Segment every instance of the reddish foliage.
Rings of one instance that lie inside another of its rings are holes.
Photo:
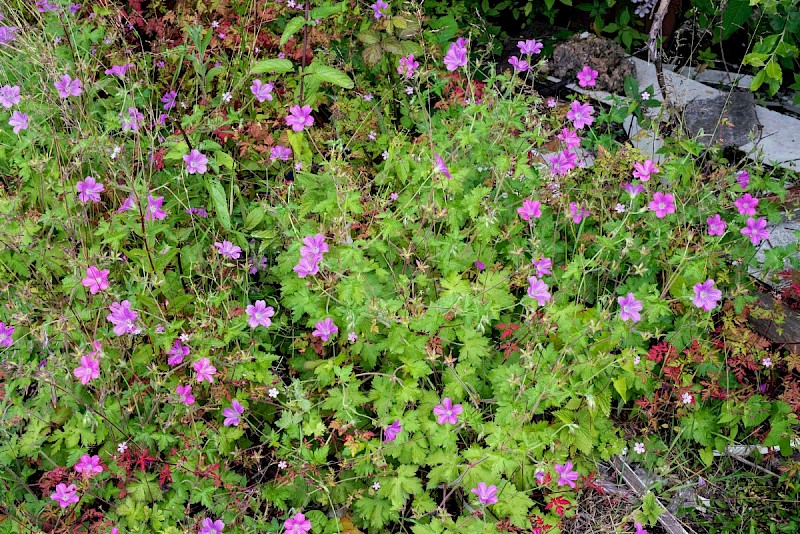
[[[661,341],[650,348],[646,357],[650,360],[659,363],[666,358],[668,362],[677,356],[677,351],[674,346],[665,341]]]
[[[40,480],[39,485],[43,492],[43,493],[51,491],[58,484],[64,482],[64,480],[68,478],[68,469],[65,467],[56,467],[56,468],[44,474]]]
[[[160,486],[165,486],[172,483],[172,479],[170,466],[166,463],[161,470],[159,474],[159,482]]]
[[[545,509],[547,511],[554,509],[555,513],[560,517],[563,517],[566,509],[570,505],[570,501],[561,496],[557,496],[552,498],[546,506]]]

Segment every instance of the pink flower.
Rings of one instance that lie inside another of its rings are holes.
[[[564,142],[566,147],[568,150],[578,146],[580,146],[581,140],[576,131],[565,127],[557,137]]]
[[[551,258],[543,257],[539,256],[532,259],[532,263],[536,270],[536,276],[540,277],[547,274],[552,274],[551,268],[552,266],[552,262]]]
[[[201,529],[198,534],[222,534],[225,524],[222,520],[213,520],[209,518],[205,518],[201,523]]]
[[[530,55],[534,54],[538,54],[542,51],[543,47],[543,43],[536,41],[535,39],[529,40],[518,42],[517,46],[522,54]]]
[[[75,377],[80,379],[81,384],[85,385],[89,383],[90,380],[99,378],[100,374],[99,367],[99,360],[94,359],[89,356],[82,356],[80,359],[80,365],[73,370],[73,373]]]
[[[193,368],[196,373],[196,380],[201,383],[204,381],[208,381],[209,383],[213,383],[217,369],[211,364],[209,358],[202,358],[193,364]]]
[[[624,297],[618,297],[618,302],[621,308],[620,313],[620,318],[624,321],[630,320],[634,322],[640,322],[641,317],[639,312],[643,309],[642,301],[636,300],[635,295],[630,292]]]
[[[244,412],[244,408],[237,400],[233,400],[230,408],[223,409],[223,415],[225,418],[223,422],[224,426],[238,426],[240,422],[240,417]]]
[[[160,100],[164,105],[163,107],[164,111],[168,111],[176,106],[176,102],[177,92],[175,91],[169,91],[164,94]]]
[[[528,62],[523,59],[522,60],[516,56],[511,56],[507,62],[512,65],[516,71],[521,72],[530,71],[531,67]]]
[[[435,164],[434,165],[434,171],[444,175],[447,179],[451,179],[452,177],[448,168],[442,157],[438,154],[434,153]]]
[[[756,208],[760,199],[752,197],[748,192],[742,197],[733,203],[737,208],[740,214],[745,215],[756,215]]]
[[[91,478],[93,475],[102,473],[103,469],[100,457],[97,455],[91,456],[85,453],[74,466],[74,468],[77,472],[82,474],[86,478]]]
[[[79,192],[78,199],[84,203],[91,201],[96,202],[100,202],[100,192],[104,191],[104,187],[100,182],[99,184],[93,176],[87,176],[84,181],[79,181],[76,186],[77,191]]]
[[[740,230],[740,233],[749,237],[753,245],[758,245],[762,239],[768,239],[770,234],[766,228],[767,222],[765,218],[761,217],[756,220],[751,217],[746,222],[746,226]]]
[[[329,248],[326,242],[325,236],[320,233],[316,233],[318,234],[305,236],[303,239],[303,245],[300,250],[301,256],[313,258],[318,257],[320,262],[323,254],[329,252]]]
[[[29,128],[29,118],[28,114],[15,110],[12,114],[9,120],[8,124],[13,127],[13,133],[18,135],[20,131],[25,130]]]
[[[105,70],[105,75],[114,75],[120,78],[124,77],[127,70],[132,68],[135,66],[129,63],[122,65],[114,65],[110,68]]]
[[[634,163],[634,168],[633,177],[638,178],[643,182],[649,181],[651,174],[660,172],[652,160],[648,159],[641,163],[638,162]]]
[[[715,288],[713,279],[708,279],[706,282],[695,284],[694,289],[695,296],[693,300],[694,305],[706,311],[709,311],[715,308],[722,296],[721,291]]]
[[[82,93],[82,82],[78,79],[73,79],[67,74],[61,76],[60,81],[54,83],[54,86],[58,91],[60,98],[67,98],[71,96],[80,96]]]
[[[302,513],[297,513],[291,518],[287,519],[284,523],[285,534],[307,534],[311,529],[311,524]]]
[[[239,259],[242,249],[231,242],[226,240],[222,242],[215,242],[214,245],[216,247],[219,254],[234,260]]]
[[[12,335],[15,329],[15,328],[10,326],[6,326],[3,322],[0,321],[0,347],[8,347],[12,346],[13,342]]]
[[[109,287],[108,278],[110,271],[107,269],[100,270],[95,266],[89,266],[86,272],[86,276],[81,281],[82,285],[88,288],[91,294],[95,294],[108,288]]]
[[[117,213],[121,213],[129,210],[133,208],[134,202],[135,200],[133,195],[129,195],[123,202],[117,210]]]
[[[596,85],[596,79],[598,75],[598,71],[594,70],[589,66],[587,65],[577,74],[577,78],[579,82],[579,87],[591,87]]]
[[[447,70],[452,72],[467,64],[467,59],[466,40],[459,39],[456,43],[451,43],[451,44],[443,60]],[[462,42],[465,44],[460,44]]]
[[[528,296],[537,301],[538,306],[544,306],[551,298],[547,284],[537,278],[537,277],[533,276],[529,278],[529,287],[527,291]]]
[[[121,303],[117,302],[112,303],[109,308],[111,313],[105,318],[114,325],[113,331],[117,336],[121,336],[127,333],[134,334],[138,334],[140,330],[135,323],[138,317],[138,313],[130,308],[130,302],[124,299]]]
[[[57,501],[61,508],[65,508],[75,503],[79,502],[80,499],[77,494],[76,485],[74,484],[66,485],[62,483],[57,484],[55,493],[51,494],[51,499]]]
[[[635,530],[635,534],[648,534],[648,532],[643,526],[641,523],[636,522],[634,525]]]
[[[192,385],[178,385],[176,388],[176,393],[182,403],[188,406],[195,402],[195,397],[191,393],[192,389]]]
[[[656,218],[664,218],[667,214],[671,214],[675,212],[676,208],[673,195],[668,193],[665,194],[657,191],[654,195],[653,199],[648,206],[651,210],[656,212]]]
[[[313,125],[314,119],[311,115],[312,108],[307,105],[302,106],[302,109],[298,104],[290,108],[290,114],[285,119],[287,125],[292,127],[292,130],[297,132],[302,131],[305,127],[309,127]]]
[[[397,70],[398,74],[407,78],[412,78],[416,70],[419,66],[419,62],[415,61],[414,54],[410,54],[400,58]]]
[[[448,397],[443,399],[441,405],[437,405],[433,408],[433,412],[438,418],[438,424],[442,425],[445,424],[458,424],[458,415],[462,413],[464,407],[460,404],[453,405],[451,398]]]
[[[495,485],[487,486],[485,482],[479,482],[477,487],[471,489],[471,492],[477,496],[480,503],[491,505],[498,502],[497,493],[497,488]]]
[[[326,318],[325,320],[317,322],[315,325],[315,329],[312,333],[313,336],[321,338],[323,342],[327,342],[330,338],[330,336],[338,332],[338,328],[333,321],[332,318]]]
[[[590,211],[583,205],[579,205],[575,202],[571,202],[569,206],[570,216],[572,217],[574,224],[581,224],[582,220],[590,215]]]
[[[192,149],[188,155],[184,155],[183,159],[187,166],[187,174],[193,174],[197,173],[202,175],[206,173],[207,169],[208,158],[196,149]]]
[[[385,16],[389,7],[389,4],[383,0],[378,0],[370,6],[373,10],[374,14],[373,15],[376,20],[381,18]]]
[[[168,365],[173,366],[179,365],[183,361],[184,357],[190,355],[190,347],[182,345],[180,339],[175,339],[171,348],[166,352],[170,356],[167,361]]]
[[[272,101],[273,97],[272,93],[274,86],[272,82],[264,84],[260,79],[257,79],[252,82],[252,84],[250,88],[252,93],[259,102]]]
[[[247,305],[246,312],[249,318],[248,323],[251,328],[255,328],[259,326],[269,327],[272,323],[270,318],[274,316],[275,312],[273,307],[267,306],[265,300],[257,300],[254,305]]]
[[[707,218],[708,230],[708,235],[711,236],[720,235],[718,236],[724,235],[727,225],[725,221],[721,219],[720,214],[716,214],[712,217]]]
[[[527,221],[533,218],[538,218],[542,216],[541,207],[541,203],[538,201],[534,201],[527,199],[523,201],[522,206],[516,210],[517,212],[523,220]]]
[[[154,197],[148,194],[148,205],[145,211],[145,221],[159,220],[163,220],[167,214],[162,208],[164,197]]]
[[[279,160],[284,161],[288,161],[292,154],[291,149],[281,145],[276,146],[271,148],[270,155],[270,160],[272,161]]]
[[[13,87],[7,84],[0,88],[0,103],[4,108],[9,109],[20,102],[21,98],[20,87],[16,85]]]
[[[742,169],[736,174],[738,184],[739,184],[742,190],[746,189],[749,183],[750,173],[746,170]]]
[[[629,193],[632,198],[636,197],[640,193],[644,192],[645,189],[643,185],[639,184],[626,183],[621,187]]]
[[[573,466],[572,462],[566,462],[563,465],[559,464],[555,464],[555,470],[559,475],[557,482],[558,486],[562,486],[566,484],[573,488],[576,486],[575,482],[579,476],[577,472],[572,470]]]
[[[576,100],[572,102],[571,107],[566,116],[567,119],[573,121],[573,124],[576,129],[582,129],[586,126],[590,126],[593,122],[593,107],[589,104],[582,104]]]
[[[313,276],[319,272],[319,267],[318,262],[322,259],[322,255],[310,257],[308,256],[301,256],[297,264],[292,270],[297,273],[299,278],[304,278],[309,275]]]
[[[551,166],[550,170],[553,174],[561,176],[568,174],[576,166],[577,154],[572,152],[568,148],[558,153],[548,156],[548,160]]]
[[[384,429],[384,437],[385,435],[384,443],[393,442],[402,430],[402,426],[400,420],[396,420],[390,425]]]

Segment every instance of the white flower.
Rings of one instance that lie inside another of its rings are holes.
[[[277,398],[279,394],[279,390],[278,389],[273,387],[268,392],[269,397],[273,398]]]
[[[764,367],[768,368],[772,367],[773,364],[771,359],[770,357],[766,357],[762,359],[762,362],[761,362]]]
[[[409,95],[413,94],[414,90],[415,89],[411,86],[406,86],[405,91],[407,95]]]
[[[693,402],[693,398],[691,394],[687,392],[685,392],[682,396],[681,400],[683,404],[690,404]]]
[[[211,27],[215,29],[219,26],[219,22],[215,20],[211,22]]]
[[[646,450],[645,447],[644,443],[638,442],[636,442],[634,447],[634,451],[638,454],[644,454],[645,450]]]
[[[636,355],[633,361],[634,365],[638,365],[640,363],[641,359],[639,355]]]
[[[621,452],[621,456],[627,456],[628,450],[628,448],[626,447],[624,447]]]
[[[377,480],[372,486],[372,487],[375,491],[379,490],[381,486],[379,482]]]
[[[647,100],[650,99],[651,95],[647,91],[643,91],[640,96],[643,100]]]
[[[382,154],[383,159],[386,160],[388,159],[389,155],[388,151],[384,151]]]
[[[127,442],[121,442],[120,444],[119,442],[117,449],[119,453],[123,453],[127,450],[128,446],[127,447]]]
[[[181,342],[186,343],[190,340],[191,335],[186,333],[183,333],[179,335]]]
[[[617,213],[623,213],[626,211],[626,207],[624,204],[618,203],[617,203],[614,208]]]
[[[222,94],[221,99],[223,103],[228,103],[231,101],[232,97],[232,96],[230,92],[226,92]]]
[[[281,460],[278,464],[278,468],[281,469],[286,469],[288,465],[285,461]]]

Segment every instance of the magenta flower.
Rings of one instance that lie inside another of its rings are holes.
[[[675,212],[676,208],[673,195],[668,193],[665,194],[657,191],[654,195],[653,199],[649,204],[649,208],[656,213],[656,218],[664,218],[667,214],[671,214]]]
[[[188,406],[195,402],[195,397],[191,393],[192,389],[192,385],[178,385],[176,388],[176,394],[178,395],[180,402]]]
[[[444,175],[447,179],[451,179],[452,177],[448,168],[442,157],[438,154],[434,153],[435,164],[434,165],[434,171]]]
[[[0,347],[8,347],[12,346],[13,342],[12,335],[15,330],[15,328],[11,326],[7,326],[0,320]]]
[[[163,220],[167,214],[162,208],[164,197],[154,197],[148,194],[148,205],[145,214],[145,221],[159,220]]]
[[[51,494],[51,499],[57,501],[61,508],[65,508],[75,503],[79,502],[80,499],[77,494],[76,485],[71,483],[68,487],[66,484],[61,483],[57,484],[55,493]]]
[[[13,133],[18,135],[21,130],[25,130],[29,128],[29,118],[28,114],[23,113],[19,111],[15,110],[12,114],[9,120],[8,124],[13,127]]]
[[[580,206],[575,202],[571,202],[569,206],[570,216],[572,217],[574,224],[580,224],[582,220],[590,215],[590,211],[582,204]]]
[[[718,236],[724,235],[727,225],[725,221],[721,219],[720,214],[716,214],[712,217],[707,218],[708,230],[708,235],[711,236],[720,235]]]
[[[531,67],[527,61],[516,56],[511,56],[507,62],[512,65],[516,71],[521,72],[530,71]]]
[[[553,174],[561,176],[568,174],[573,169],[576,167],[577,154],[572,152],[568,149],[565,149],[556,154],[550,155],[548,156],[548,160],[551,166],[550,170]]]
[[[209,518],[205,518],[201,523],[201,529],[198,534],[222,534],[225,524],[222,520],[213,520]]]
[[[722,292],[714,287],[715,283],[713,279],[708,279],[706,282],[694,284],[694,290],[695,296],[693,300],[694,305],[706,311],[709,311],[715,308],[722,296]]]
[[[133,64],[128,63],[123,65],[114,65],[110,68],[105,70],[105,75],[114,75],[120,78],[124,77],[125,74],[128,69],[134,68]]]
[[[589,66],[587,65],[577,74],[577,78],[579,82],[579,87],[591,87],[596,85],[596,79],[598,75],[598,71],[594,70]]]
[[[75,471],[82,474],[86,478],[91,478],[93,475],[103,473],[100,456],[96,455],[91,456],[85,453],[74,466]]]
[[[752,197],[750,193],[746,193],[745,195],[736,201],[734,203],[738,210],[741,215],[751,215],[751,216],[756,214],[756,208],[760,199]]]
[[[319,272],[319,262],[322,258],[321,255],[315,257],[301,256],[297,264],[292,270],[297,273],[299,278],[304,278],[307,276],[313,276]]]
[[[196,373],[196,380],[200,383],[207,380],[209,383],[213,383],[217,369],[211,364],[209,358],[203,358],[193,363],[193,368]]]
[[[737,176],[737,181],[742,190],[746,189],[749,183],[750,173],[746,170],[742,169],[737,173],[736,178]]]
[[[622,187],[630,194],[632,198],[645,191],[644,185],[639,184],[625,183]]]
[[[396,420],[390,425],[384,429],[384,437],[385,435],[384,443],[393,442],[402,430],[402,426],[400,420]]]
[[[20,86],[11,86],[7,84],[0,88],[0,103],[4,108],[9,109],[20,102],[21,98]]]
[[[463,41],[460,39],[455,43],[452,42],[443,60],[447,70],[452,72],[467,64],[467,59],[466,40]],[[462,42],[465,44],[459,44]]]
[[[634,167],[633,177],[638,178],[643,182],[649,181],[651,174],[660,172],[653,161],[647,158],[643,163],[635,162]]]
[[[571,107],[566,116],[567,119],[573,121],[573,124],[576,129],[582,129],[586,126],[590,126],[593,122],[593,107],[589,104],[582,104],[576,100],[572,102]]]
[[[538,306],[544,306],[551,298],[547,284],[537,278],[537,277],[533,276],[529,278],[529,287],[527,291],[528,296],[537,301]]]
[[[292,130],[297,132],[302,131],[305,127],[309,127],[313,125],[314,119],[311,115],[312,108],[307,105],[302,106],[302,109],[298,104],[290,108],[290,114],[285,119],[287,125],[292,127]]]
[[[14,41],[16,37],[15,34],[18,29],[17,27],[9,26],[0,26],[0,46],[6,45]]]
[[[323,342],[327,342],[333,334],[338,333],[338,328],[333,321],[332,318],[326,318],[325,320],[317,322],[315,325],[315,329],[312,333],[313,336],[321,338]]]
[[[164,111],[168,111],[176,106],[177,92],[173,90],[164,94],[160,100],[164,104],[163,107]]]
[[[176,366],[182,363],[183,359],[190,354],[190,347],[182,345],[180,339],[175,339],[170,349],[166,352],[169,356],[167,361],[168,365],[172,366]]]
[[[758,245],[762,239],[768,239],[770,234],[766,228],[767,222],[765,218],[761,217],[756,220],[751,217],[746,222],[746,226],[740,230],[740,233],[749,237],[753,245]]]
[[[284,523],[285,534],[307,534],[311,529],[311,524],[302,513],[297,513],[291,518],[287,519]],[[381,3],[381,0],[377,1]]]
[[[239,259],[241,254],[242,250],[239,246],[234,245],[229,241],[225,240],[222,242],[215,242],[214,245],[217,249],[218,253],[233,260]]]
[[[99,378],[100,374],[99,367],[99,360],[96,360],[88,356],[82,356],[80,359],[80,365],[73,370],[73,373],[76,378],[80,379],[81,384],[85,385],[89,383],[90,380]]]
[[[636,522],[634,525],[635,530],[635,534],[648,534],[648,532],[641,523]]]
[[[389,4],[383,0],[378,0],[370,6],[373,10],[374,14],[373,15],[376,20],[381,18],[385,16],[389,7]]]
[[[129,195],[123,202],[117,210],[116,213],[121,213],[129,210],[133,208],[135,200],[133,195]]]
[[[565,465],[557,464],[555,466],[555,470],[559,475],[557,482],[558,486],[569,485],[572,489],[576,486],[575,482],[579,476],[577,472],[572,470],[573,466],[572,462],[565,462]]]
[[[581,140],[576,131],[565,127],[557,137],[564,142],[567,149],[571,149],[580,145]]]
[[[240,417],[244,412],[244,408],[237,400],[233,400],[230,408],[223,409],[223,415],[225,418],[223,422],[223,426],[238,426],[240,422]]]
[[[551,258],[543,257],[539,256],[532,259],[532,263],[536,270],[536,276],[540,277],[547,274],[552,274],[551,268],[552,266],[552,262]]]
[[[291,149],[281,145],[276,146],[271,148],[270,155],[270,160],[272,161],[279,160],[284,161],[288,161],[292,154]]]
[[[252,93],[259,102],[269,101],[273,100],[272,92],[274,87],[273,83],[269,82],[265,84],[259,79],[257,79],[252,82],[252,84],[250,88]]]
[[[412,78],[416,70],[419,66],[419,63],[415,59],[414,54],[410,54],[400,58],[397,70],[398,74],[407,78]]]
[[[144,116],[136,107],[128,107],[128,118],[121,118],[121,126],[123,131],[131,130],[134,131],[138,131],[140,126],[140,121],[143,120]],[[121,113],[119,117],[124,117]]]
[[[522,54],[530,55],[534,54],[538,54],[542,51],[543,47],[543,43],[537,41],[534,39],[532,40],[528,40],[522,41],[517,43],[517,46]]]
[[[490,505],[494,504],[498,502],[497,493],[497,488],[495,485],[487,486],[485,482],[479,482],[477,487],[471,489],[471,492],[477,496],[480,503]]]
[[[541,217],[542,213],[541,208],[541,202],[537,201],[533,201],[529,199],[523,201],[522,206],[516,210],[517,212],[523,220],[527,221],[533,218],[537,218]]]
[[[314,258],[319,257],[320,262],[323,254],[329,252],[329,247],[325,241],[326,239],[324,235],[320,233],[316,233],[318,234],[305,236],[303,239],[303,245],[300,250],[300,256]]]
[[[138,313],[130,308],[130,302],[124,299],[121,303],[117,302],[112,303],[109,308],[111,313],[105,318],[114,325],[113,331],[118,337],[128,333],[133,334],[137,334],[141,331],[135,324],[138,317]]]
[[[626,296],[617,298],[620,308],[620,318],[624,321],[630,320],[634,322],[639,322],[641,318],[640,312],[643,308],[642,301],[636,300],[635,295],[630,291]]]
[[[460,404],[453,405],[451,398],[447,397],[442,400],[442,404],[436,405],[433,409],[433,413],[438,417],[438,424],[442,425],[445,424],[458,424],[458,415],[462,413],[464,407]]]
[[[90,266],[86,272],[86,276],[81,281],[82,285],[88,288],[91,294],[95,294],[108,288],[109,287],[108,278],[110,271],[106,269],[101,270],[94,266]]]
[[[67,98],[71,96],[80,96],[82,93],[82,82],[78,79],[73,79],[67,74],[61,76],[59,81],[54,83],[54,86],[58,91],[60,98]]]
[[[188,155],[184,155],[183,159],[187,166],[187,174],[193,174],[197,173],[202,175],[206,173],[207,169],[208,158],[196,149],[192,149]]]
[[[248,305],[246,309],[246,314],[249,316],[248,323],[251,328],[255,328],[259,326],[269,327],[272,323],[270,318],[274,316],[275,312],[273,307],[267,306],[265,300],[257,300],[254,305]]]
[[[104,191],[104,187],[100,182],[99,184],[93,176],[87,176],[84,181],[79,181],[76,186],[76,188],[79,193],[78,198],[81,202],[86,203],[90,201],[96,202],[100,202],[100,192]]]

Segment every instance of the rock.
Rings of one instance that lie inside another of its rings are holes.
[[[620,94],[624,94],[624,81],[627,76],[636,77],[636,70],[633,63],[625,57],[625,51],[621,46],[607,38],[584,34],[574,36],[569,40],[559,44],[555,47],[549,66],[550,75],[563,79],[576,80],[577,73],[587,65],[598,72],[595,89]]]
[[[724,146],[739,146],[748,144],[751,132],[757,129],[758,124],[753,93],[736,91],[731,93],[712,98],[692,101],[686,104],[684,111],[684,125],[687,133],[706,146],[719,142]]]

